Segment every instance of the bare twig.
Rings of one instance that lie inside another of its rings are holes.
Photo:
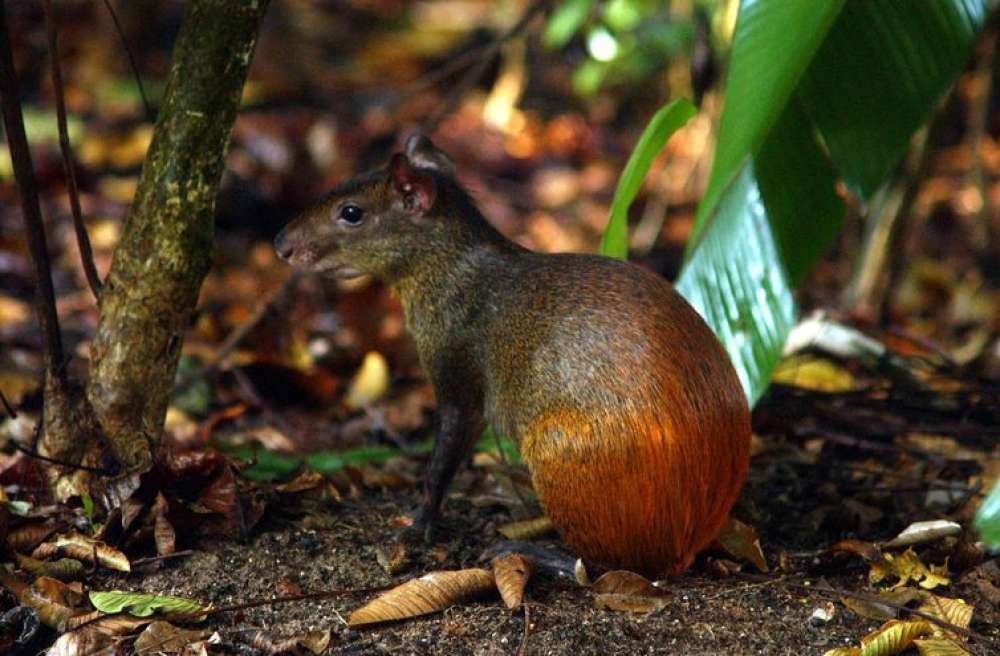
[[[131,69],[135,78],[149,123],[155,122],[155,115],[146,94],[135,58],[126,38],[118,17],[110,1],[111,0],[104,0],[104,3],[112,19],[117,32],[127,55]]]
[[[526,652],[527,644],[530,633],[531,620],[530,616],[529,603],[523,603],[524,617],[524,627],[521,642],[517,651],[517,656],[523,656]]]
[[[66,379],[62,365],[64,354],[57,313],[44,225],[41,213],[28,142],[25,134],[24,123],[19,100],[19,88],[7,29],[4,3],[0,3],[0,100],[14,174],[20,196],[27,238],[36,281],[35,308],[43,333],[45,348],[46,376],[65,385]]]
[[[453,111],[468,89],[479,80],[500,49],[502,45],[522,32],[535,16],[550,5],[550,0],[537,0],[530,4],[515,24],[506,31],[497,37],[487,46],[477,52],[481,53],[481,59],[466,72],[455,85],[446,97],[439,105],[421,124],[420,129],[425,134],[432,134],[442,119]]]
[[[162,561],[170,559],[189,556],[193,554],[194,550],[189,549],[187,550],[178,551],[168,554],[166,554],[150,557],[135,559],[130,562],[133,567]]]
[[[93,467],[77,463],[68,462],[46,456],[25,447],[15,442],[14,445],[15,449],[29,457],[72,470],[76,470],[85,471],[98,474],[102,476],[111,477],[116,473],[100,467]]]
[[[11,419],[16,419],[18,415],[1,390],[0,391],[0,404],[1,402],[5,411]]]
[[[45,6],[48,42],[50,52],[52,80],[56,103],[60,147],[74,227],[83,268],[87,282],[96,300],[100,300],[101,281],[95,265],[91,245],[82,214],[79,198],[79,193],[71,146],[68,133],[64,92],[57,39],[57,28],[51,0],[45,0]]]
[[[209,362],[191,374],[182,377],[175,387],[175,393],[184,390],[192,383],[213,373],[246,337],[271,311],[275,306],[279,305],[298,284],[302,277],[302,271],[295,270],[274,294],[260,303],[248,319],[234,329],[220,346]]]
[[[209,610],[209,614],[216,615],[224,612],[239,611],[257,607],[298,601],[317,600],[341,596],[359,594],[366,594],[383,591],[394,586],[396,584],[386,584],[386,585],[363,588],[337,589],[291,595],[272,599],[261,599],[243,603],[214,607]]]

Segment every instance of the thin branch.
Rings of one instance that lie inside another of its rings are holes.
[[[529,606],[529,604],[525,603],[523,604],[524,616],[524,627],[521,641],[517,652],[517,656],[524,656],[526,653],[527,644],[530,633],[531,621]]]
[[[100,301],[100,294],[102,283],[96,268],[90,241],[83,218],[79,198],[79,193],[71,145],[69,138],[63,84],[60,66],[56,24],[51,0],[45,0],[45,6],[48,42],[50,52],[52,81],[56,100],[58,131],[63,164],[74,227],[83,268],[87,282],[96,300]]]
[[[479,80],[498,52],[502,45],[522,32],[536,15],[549,6],[551,0],[537,0],[530,4],[516,23],[505,32],[497,37],[487,46],[481,50],[481,59],[465,73],[455,85],[447,96],[434,111],[421,123],[420,130],[425,134],[432,134],[443,118],[452,112],[469,88]]]
[[[366,594],[383,591],[394,586],[394,583],[383,585],[363,588],[343,589],[336,589],[291,595],[272,599],[261,599],[238,604],[214,607],[209,610],[207,614],[216,615],[225,612],[239,611],[257,607],[299,601],[318,600],[340,596],[359,594]]]
[[[110,1],[111,0],[104,0],[104,3],[112,19],[117,32],[124,48],[144,106],[148,121],[152,123],[155,122],[155,115],[146,94],[135,58],[126,38],[125,34],[118,17]]]
[[[46,456],[14,442],[14,448],[28,457],[72,470],[86,471],[108,477],[113,477],[116,473],[107,469],[68,462]]]
[[[203,378],[213,373],[247,336],[276,306],[280,305],[298,284],[302,277],[302,272],[296,270],[289,276],[278,290],[270,297],[258,304],[251,316],[230,333],[209,362],[191,374],[182,377],[175,386],[175,393],[183,391],[194,382]]]
[[[0,404],[1,402],[5,411],[11,419],[16,419],[18,415],[15,410],[5,396],[0,389]]]
[[[55,381],[66,382],[65,373],[61,365],[64,358],[64,353],[57,313],[44,225],[41,213],[29,147],[19,100],[20,95],[7,28],[4,3],[0,3],[0,100],[14,174],[20,196],[28,244],[34,270],[36,287],[35,308],[44,335],[46,376]]]

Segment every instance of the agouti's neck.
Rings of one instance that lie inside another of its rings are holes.
[[[485,291],[480,289],[482,266],[496,266],[496,256],[508,255],[515,256],[526,251],[503,236],[487,222],[462,189],[456,187],[448,190],[439,205],[440,215],[428,220],[444,222],[453,228],[432,250],[413,258],[406,270],[388,283],[403,305],[408,327],[419,340],[422,332],[431,332],[441,329],[441,324],[453,322],[464,314],[462,308],[469,300]]]

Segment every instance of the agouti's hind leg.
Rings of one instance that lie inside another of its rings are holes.
[[[484,429],[484,422],[480,412],[469,411],[453,405],[443,405],[439,408],[438,419],[438,429],[433,450],[426,474],[425,485],[425,495],[422,507],[410,533],[421,534],[426,542],[432,542],[434,525],[438,517],[441,505],[450,484],[458,468],[465,459],[474,443]]]

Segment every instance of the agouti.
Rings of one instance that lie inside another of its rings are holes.
[[[274,241],[279,256],[296,266],[345,278],[370,274],[385,280],[400,300],[422,364],[432,383],[438,406],[438,430],[426,480],[426,498],[417,525],[428,528],[435,520],[448,485],[487,422],[517,442],[545,511],[567,545],[588,562],[655,575],[676,574],[688,567],[696,553],[715,538],[738,495],[748,468],[750,431],[748,403],[725,351],[701,317],[664,279],[636,265],[594,255],[533,253],[506,239],[487,222],[455,178],[452,161],[424,137],[416,136],[383,168],[346,182],[288,225]]]

